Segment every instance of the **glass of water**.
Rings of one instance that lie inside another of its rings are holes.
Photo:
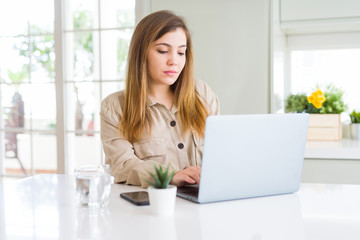
[[[75,169],[75,179],[76,197],[80,205],[95,208],[105,207],[108,203],[111,190],[111,185],[115,179],[109,174],[109,168],[108,164],[103,166],[85,166],[79,167]]]

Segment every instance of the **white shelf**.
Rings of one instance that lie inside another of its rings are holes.
[[[360,160],[360,140],[354,140],[345,138],[340,141],[308,141],[306,144],[306,148],[304,158],[307,159],[349,159]]]

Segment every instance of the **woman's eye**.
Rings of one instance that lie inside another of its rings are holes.
[[[168,52],[166,51],[159,50],[157,51],[161,54],[164,54]]]
[[[181,56],[184,56],[186,54],[182,52],[177,53]]]

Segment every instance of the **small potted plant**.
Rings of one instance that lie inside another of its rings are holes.
[[[176,196],[177,187],[173,185],[169,185],[170,182],[176,171],[169,171],[169,165],[165,170],[161,165],[159,166],[154,165],[155,172],[149,172],[152,179],[151,181],[146,179],[145,180],[149,185],[148,190],[150,206],[153,214],[160,216],[169,216],[173,214],[175,206]]]
[[[350,130],[351,132],[351,136],[353,139],[360,140],[360,112],[356,112],[354,109],[349,115],[351,120]]]
[[[310,96],[303,94],[291,94],[286,98],[285,112],[298,113],[309,113],[310,115],[308,135],[307,140],[340,140],[342,137],[342,131],[341,118],[340,114],[346,111],[347,107],[343,100],[343,91],[340,89],[332,85],[328,85],[323,93],[319,88],[315,91],[312,92]]]

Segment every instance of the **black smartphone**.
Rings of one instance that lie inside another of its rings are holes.
[[[148,192],[146,191],[136,191],[134,192],[128,192],[120,193],[120,197],[127,200],[132,203],[139,206],[149,205],[149,201]]]

